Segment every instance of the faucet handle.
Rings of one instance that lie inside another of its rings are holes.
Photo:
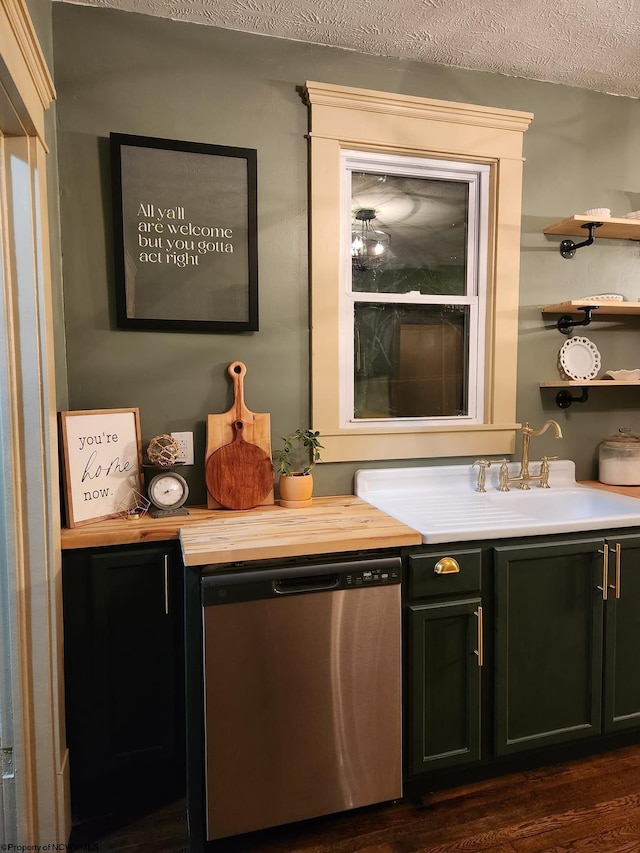
[[[479,470],[476,488],[476,491],[483,493],[486,492],[486,469],[492,465],[491,461],[482,459],[478,459],[473,462],[472,467],[478,466]]]
[[[548,481],[549,477],[549,461],[552,460],[558,459],[558,456],[541,456],[541,463],[539,479],[539,488],[550,488]]]
[[[510,491],[508,484],[509,480],[508,460],[506,458],[499,461],[500,465],[499,478],[499,483],[498,490],[502,492],[506,492]]]

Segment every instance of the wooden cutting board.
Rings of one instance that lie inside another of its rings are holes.
[[[273,487],[274,473],[271,459],[260,447],[244,440],[244,424],[240,419],[234,422],[235,437],[233,442],[222,447],[212,453],[206,463],[205,478],[208,492],[222,507],[234,510],[245,510],[259,506]]]
[[[205,469],[210,456],[221,447],[231,444],[237,436],[233,424],[240,420],[243,424],[242,434],[245,442],[259,446],[271,459],[270,413],[254,413],[247,408],[244,399],[244,380],[247,371],[245,363],[238,361],[229,364],[227,371],[233,381],[234,399],[230,410],[220,414],[208,414],[207,419],[207,440],[205,454]],[[222,507],[207,490],[207,509],[218,509]],[[274,505],[274,491],[273,485],[260,505]]]

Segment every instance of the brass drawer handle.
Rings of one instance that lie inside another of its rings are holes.
[[[614,590],[616,600],[621,598],[621,544],[618,542],[612,547],[615,555],[615,581],[614,585],[609,585],[609,589]]]
[[[168,554],[164,554],[164,599],[165,615],[169,615],[169,587],[168,568],[169,570],[168,561]]]
[[[434,571],[437,574],[443,574],[456,573],[460,572],[460,567],[457,561],[451,557],[444,557],[435,564]]]
[[[609,546],[605,543],[602,550],[598,550],[598,553],[603,555],[603,567],[602,586],[597,586],[597,589],[601,591],[603,601],[608,600],[608,588],[607,590],[608,579]]]
[[[477,618],[477,632],[478,630],[477,642],[478,648],[474,652],[478,660],[478,668],[483,666],[484,651],[483,648],[483,610],[480,604],[474,614]]]

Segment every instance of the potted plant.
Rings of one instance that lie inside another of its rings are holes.
[[[323,447],[319,441],[319,432],[308,429],[299,428],[293,433],[282,439],[283,443],[282,449],[274,453],[276,465],[275,469],[279,476],[278,482],[280,498],[280,505],[286,507],[303,507],[308,506],[312,503],[313,483],[312,470],[321,459],[320,451]]]

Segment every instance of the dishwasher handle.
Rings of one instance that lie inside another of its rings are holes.
[[[278,566],[271,565],[247,570],[213,571],[200,577],[202,607],[268,598],[281,598],[288,595],[322,592],[343,589],[360,589],[365,587],[401,583],[401,559],[398,554],[391,555],[364,557],[357,559],[343,559],[315,561],[306,564],[298,561]]]
[[[272,588],[276,594],[283,595],[305,592],[312,592],[329,590],[338,588],[341,580],[337,574],[330,575],[319,575],[301,578],[297,577],[289,579],[285,578],[273,581]]]

